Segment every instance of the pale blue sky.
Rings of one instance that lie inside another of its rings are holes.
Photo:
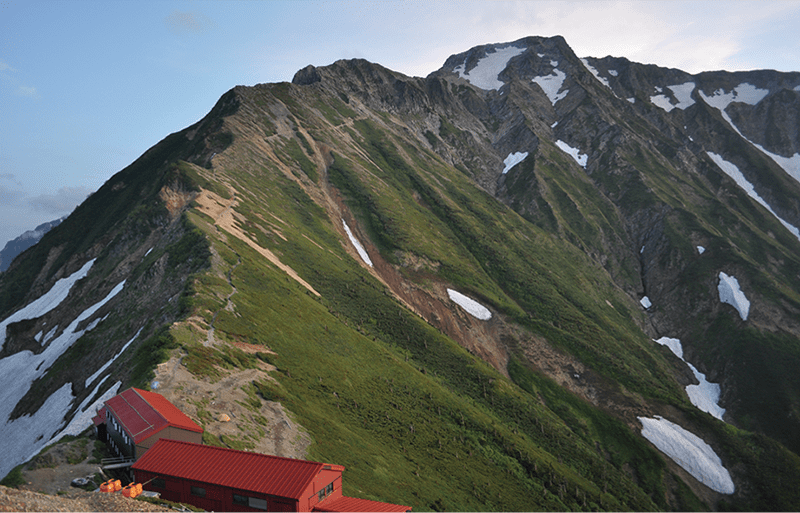
[[[691,72],[720,69],[735,70],[766,68],[800,72],[800,2],[716,2],[424,1],[420,2],[326,1],[70,1],[0,0],[0,247],[29,228],[69,213],[78,202],[164,137],[201,119],[223,93],[236,85],[289,81],[297,70],[309,64],[326,65],[338,59],[361,57],[409,75],[424,76],[440,67],[447,57],[483,43],[511,41],[529,35],[563,35],[579,56],[623,56],[635,61],[679,68]]]

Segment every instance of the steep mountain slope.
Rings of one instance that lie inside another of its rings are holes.
[[[800,359],[800,239],[800,186],[796,178],[798,74],[714,72],[695,76],[615,58],[579,60],[562,38],[535,38],[479,47],[452,57],[427,78],[410,78],[360,59],[300,70],[292,82],[233,88],[200,123],[168,137],[111,180],[0,276],[1,368],[7,377],[3,439],[14,440],[17,465],[105,392],[129,385],[154,386],[152,368],[167,359],[210,383],[249,375],[233,432],[222,433],[217,417],[231,397],[186,395],[179,398],[207,429],[206,442],[253,449],[272,434],[277,403],[310,436],[309,458],[345,464],[347,494],[412,505],[416,509],[486,510],[575,509],[798,509],[800,493],[790,484],[800,478],[798,378],[792,371]]]

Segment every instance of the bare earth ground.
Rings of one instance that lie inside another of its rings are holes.
[[[126,498],[120,492],[112,494],[88,492],[74,488],[59,496],[48,495],[25,490],[21,490],[0,486],[0,512],[25,511],[61,512],[80,511],[84,512],[115,511],[148,511],[153,512],[174,510],[135,499]]]

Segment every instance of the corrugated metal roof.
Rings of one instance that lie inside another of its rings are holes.
[[[382,502],[343,496],[330,501],[324,501],[316,505],[312,510],[323,512],[351,512],[355,513],[362,512],[383,512],[398,513],[411,511],[411,507]]]
[[[108,408],[133,439],[136,444],[171,425],[179,428],[202,433],[203,429],[161,395],[134,388],[130,388],[105,402],[106,408]]]
[[[324,467],[323,463],[275,456],[165,439],[159,439],[131,468],[165,476],[169,476],[243,490],[295,499],[304,499],[302,493],[315,477]]]

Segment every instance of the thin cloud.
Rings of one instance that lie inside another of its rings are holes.
[[[28,97],[33,98],[38,98],[39,96],[37,89],[35,87],[27,86],[19,86],[16,90],[16,94],[20,96]]]
[[[85,187],[62,187],[54,194],[44,194],[28,199],[28,203],[34,211],[45,212],[56,215],[61,215],[70,213],[78,205],[85,200],[92,191]]]
[[[208,31],[213,27],[213,21],[208,17],[202,14],[190,12],[186,12],[174,10],[165,18],[165,22],[170,31],[177,35],[198,34]]]
[[[10,66],[6,63],[2,61],[0,61],[0,71],[16,71],[15,69]]]

